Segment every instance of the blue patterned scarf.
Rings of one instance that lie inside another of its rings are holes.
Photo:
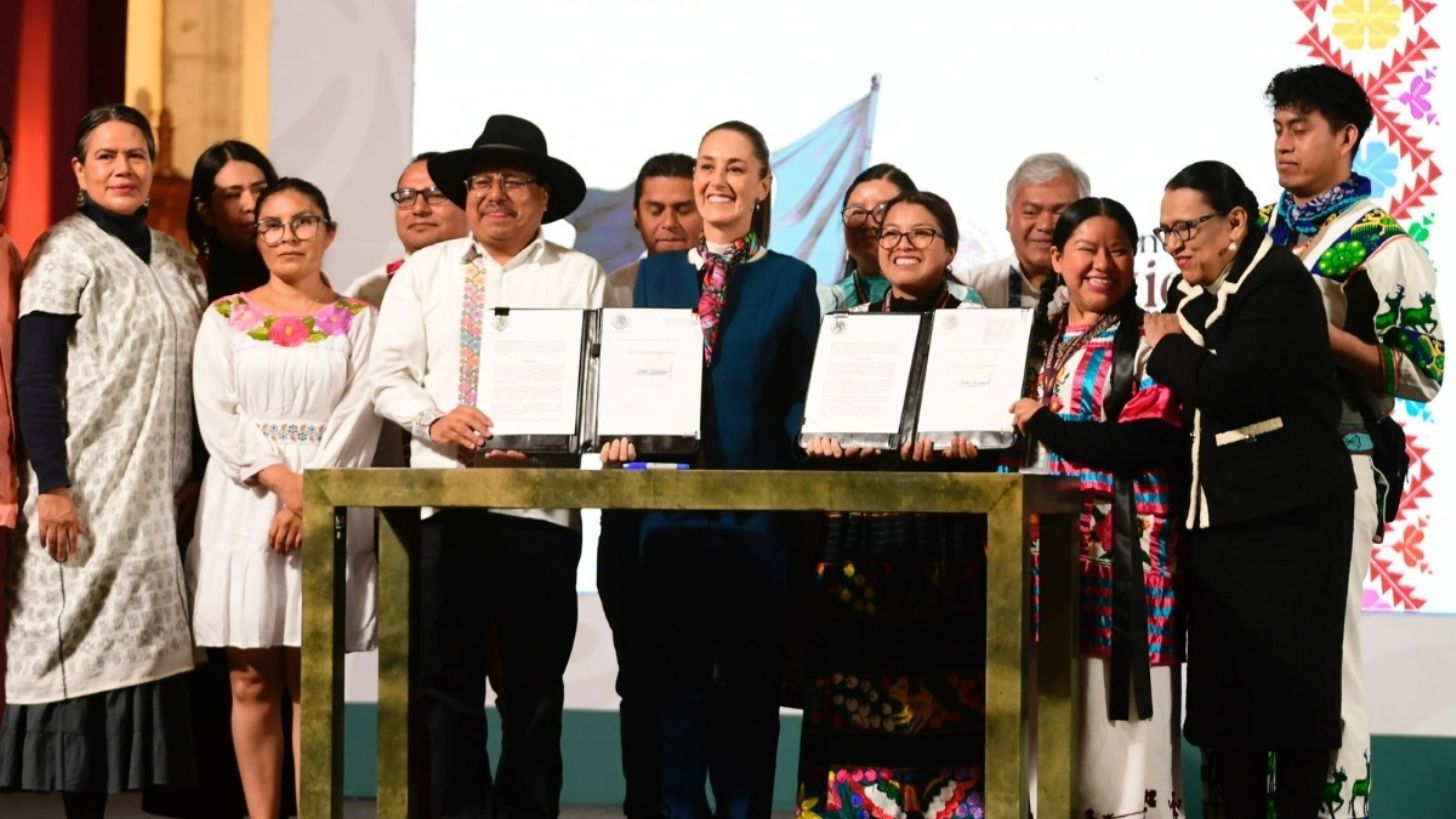
[[[1284,191],[1277,205],[1276,211],[1277,219],[1269,235],[1275,243],[1284,246],[1292,245],[1300,237],[1311,237],[1317,234],[1331,216],[1341,213],[1353,202],[1370,196],[1372,187],[1369,179],[1357,173],[1352,173],[1350,177],[1327,191],[1300,205],[1295,204],[1292,192]]]

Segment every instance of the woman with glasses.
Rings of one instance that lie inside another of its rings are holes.
[[[209,302],[261,286],[268,278],[268,271],[254,241],[257,201],[263,190],[279,179],[270,160],[252,144],[238,140],[227,140],[210,146],[198,158],[194,166],[186,224],[189,239],[207,278]]]
[[[878,228],[888,202],[899,195],[917,190],[915,183],[903,170],[889,163],[881,163],[864,170],[852,182],[845,194],[841,213],[846,251],[844,276],[832,285],[821,286],[819,290],[821,310],[825,313],[853,308],[858,305],[879,302],[889,288],[889,283],[881,271],[876,240]]]
[[[257,287],[267,281],[268,271],[255,242],[256,206],[260,193],[278,178],[270,161],[258,148],[240,140],[226,140],[207,147],[194,164],[186,223],[189,242],[206,279],[209,301]],[[243,794],[236,767],[231,760],[230,707],[231,699],[225,652],[214,648],[191,676],[191,693],[194,726],[198,741],[197,790],[164,789],[145,792],[142,807],[148,813],[185,819],[207,819],[220,815],[243,815],[245,811]],[[193,537],[197,502],[208,455],[194,423],[192,446],[193,465],[191,478],[179,494],[178,542],[185,548]],[[285,800],[284,811],[291,807],[291,794]]]
[[[983,817],[984,711],[985,517],[965,515],[894,515],[841,512],[829,514],[810,594],[806,646],[805,704],[799,767],[800,809],[804,815],[845,818],[918,812],[931,816]],[[877,241],[878,265],[890,285],[879,300],[852,308],[854,312],[921,313],[932,310],[980,307],[979,299],[959,300],[948,290],[947,272],[960,239],[954,212],[943,198],[928,192],[905,192],[887,201]],[[850,447],[822,438],[811,439],[806,448],[812,457],[891,468],[965,468],[978,452],[968,441],[957,437],[947,451],[936,452],[928,440],[905,444],[898,453]]]
[[[324,281],[321,263],[336,233],[324,195],[309,182],[284,177],[258,197],[257,244],[271,274],[261,287],[216,301],[205,311],[196,341],[194,396],[202,435],[211,456],[203,484],[195,539],[187,554],[187,575],[193,599],[192,625],[197,646],[226,648],[231,675],[233,739],[250,817],[277,817],[283,757],[282,699],[292,704],[295,779],[298,783],[301,613],[302,472],[308,468],[368,466],[379,433],[363,374],[374,323],[374,311],[364,302],[339,297]],[[350,514],[347,572],[349,598],[344,629],[347,650],[369,649],[374,639],[372,530],[367,517]]]
[[[1083,499],[1080,517],[1080,649],[1077,662],[1083,721],[1074,806],[1077,814],[1173,818],[1183,815],[1179,744],[1181,645],[1175,612],[1176,521],[1171,517],[1168,469],[1175,463],[1183,439],[1180,410],[1169,389],[1153,381],[1144,370],[1149,348],[1142,338],[1143,313],[1138,307],[1133,272],[1138,233],[1130,213],[1116,200],[1089,197],[1072,202],[1054,224],[1050,247],[1051,276],[1046,280],[1033,338],[1038,360],[1033,394],[1011,407],[1017,427],[1049,452],[1048,472],[1077,478]]]
[[[1204,161],[1181,170],[1166,186],[1157,233],[1183,277],[1169,296],[1167,315],[1148,317],[1145,338],[1153,348],[1146,370],[1181,400],[1191,438],[1185,565],[1189,642],[1185,735],[1201,749],[1230,818],[1264,818],[1269,752],[1277,753],[1277,812],[1282,818],[1317,815],[1333,749],[1340,745],[1341,659],[1345,595],[1353,520],[1353,471],[1337,429],[1341,408],[1326,316],[1318,289],[1297,256],[1270,241],[1257,221],[1257,201],[1236,172],[1221,162]]]
[[[21,290],[15,379],[16,407],[29,461],[23,509],[25,543],[11,550],[6,710],[0,732],[0,790],[59,791],[69,817],[103,816],[108,793],[152,787],[191,788],[195,778],[187,672],[194,667],[183,568],[176,540],[176,494],[190,473],[192,343],[204,301],[204,280],[193,258],[165,234],[147,228],[145,221],[156,147],[149,124],[140,111],[109,104],[89,111],[78,126],[71,165],[79,187],[77,213],[56,223],[36,242]]]
[[[651,638],[662,728],[663,802],[668,817],[710,817],[705,787],[711,780],[717,815],[763,817],[771,813],[789,573],[788,556],[799,536],[796,516],[779,513],[649,511],[642,521],[644,572],[654,593]],[[707,131],[700,144],[693,179],[694,200],[704,221],[704,236],[693,250],[657,254],[642,260],[632,302],[638,308],[697,308],[703,333],[704,378],[703,437],[698,466],[713,469],[783,469],[792,467],[819,321],[814,272],[802,262],[767,249],[772,181],[767,144],[759,130],[732,120]],[[625,438],[604,447],[603,462],[609,466],[635,459],[635,449]]]
[[[821,285],[817,290],[822,313],[853,309],[860,305],[878,303],[891,287],[880,265],[877,241],[878,229],[890,200],[902,194],[917,191],[915,184],[903,170],[889,163],[881,163],[867,169],[857,176],[846,193],[841,213],[846,249],[844,276],[832,285]],[[950,277],[947,283],[951,295],[960,300],[972,299],[980,303],[972,288]]]

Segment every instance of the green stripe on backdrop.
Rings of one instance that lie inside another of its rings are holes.
[[[1374,815],[1399,819],[1448,819],[1456,815],[1456,738],[1434,737],[1377,736],[1374,741]],[[620,803],[623,786],[620,766],[617,713],[597,711],[569,711],[565,712],[562,744],[565,772],[563,803],[581,805],[608,805]],[[374,796],[377,708],[374,704],[350,703],[346,705],[345,796],[369,798]],[[781,717],[775,809],[792,811],[800,724],[798,715]],[[1189,819],[1202,819],[1197,749],[1184,743],[1185,803]],[[489,744],[492,761],[499,755],[499,719],[494,709],[489,709]]]

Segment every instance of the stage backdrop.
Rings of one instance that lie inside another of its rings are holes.
[[[837,212],[848,181],[871,162],[896,162],[922,187],[945,195],[956,208],[964,234],[958,266],[1008,254],[1004,209],[1006,179],[1025,154],[1048,150],[1064,151],[1089,173],[1095,191],[1129,205],[1142,232],[1138,282],[1147,307],[1159,307],[1175,268],[1151,236],[1163,183],[1195,159],[1218,158],[1236,167],[1265,202],[1276,198],[1271,118],[1262,90],[1278,69],[1319,60],[1353,70],[1374,98],[1377,116],[1359,151],[1357,168],[1373,180],[1375,195],[1428,248],[1440,237],[1435,194],[1442,158],[1434,150],[1439,128],[1433,3],[1389,0],[1234,0],[1214,5],[1146,0],[1108,5],[1073,0],[955,5],[923,0],[876,6],[744,0],[725,10],[649,0],[482,5],[472,0],[419,0],[416,19],[413,148],[420,151],[469,145],[489,112],[517,112],[542,126],[553,153],[576,165],[592,188],[584,207],[550,234],[593,254],[610,270],[641,253],[630,216],[632,179],[645,157],[663,151],[693,152],[705,128],[730,117],[758,125],[771,143],[776,182],[772,247],[811,262],[824,282],[839,277],[844,255]],[[1433,501],[1442,491],[1442,398],[1429,406],[1401,403],[1414,463],[1402,517],[1373,555],[1366,608],[1456,613],[1456,512]],[[1438,301],[1456,311],[1456,291],[1443,284]]]

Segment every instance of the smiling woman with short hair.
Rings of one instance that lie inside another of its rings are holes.
[[[859,817],[870,802],[888,814],[922,811],[939,816],[979,816],[984,810],[985,516],[957,514],[891,514],[846,511],[828,513],[810,584],[805,645],[804,721],[798,770],[800,802],[814,815],[828,819]],[[982,305],[973,290],[958,299],[951,291],[948,270],[959,243],[958,223],[948,202],[934,193],[907,191],[885,201],[875,225],[875,270],[882,271],[887,287],[875,300],[855,306],[852,312],[914,314],[943,309],[976,309]],[[871,457],[882,468],[915,469],[932,461],[938,470],[971,470],[977,451],[967,439],[956,434],[945,452],[935,452],[929,440],[906,441],[897,454],[849,446],[819,436],[805,445],[811,456],[849,464]]]

